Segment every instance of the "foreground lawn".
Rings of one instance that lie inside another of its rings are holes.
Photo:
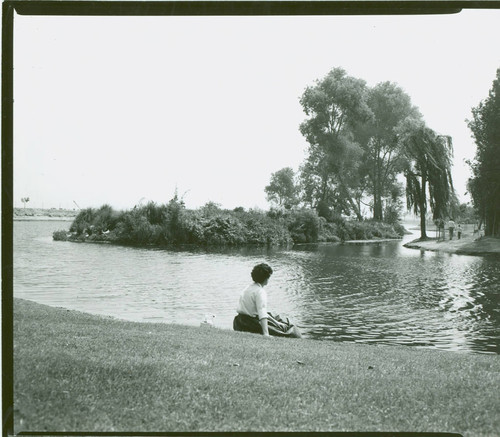
[[[457,432],[467,436],[498,436],[500,428],[500,357],[495,355],[477,355],[417,349],[408,347],[374,346],[295,339],[266,339],[261,336],[224,330],[163,324],[133,323],[44,306],[23,300],[14,299],[14,365],[15,431],[190,431],[368,431]]]

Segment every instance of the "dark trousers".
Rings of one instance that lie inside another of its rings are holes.
[[[236,331],[241,331],[255,333],[262,334],[262,328],[259,322],[258,317],[254,317],[244,314],[238,314],[233,321],[233,329]]]

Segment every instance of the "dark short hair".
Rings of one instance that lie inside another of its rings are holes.
[[[267,264],[266,263],[262,263],[255,266],[252,271],[251,274],[252,279],[256,282],[262,284],[265,280],[269,279],[273,272],[272,268]]]

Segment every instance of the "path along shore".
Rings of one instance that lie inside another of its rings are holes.
[[[468,255],[480,255],[495,254],[500,255],[500,238],[492,237],[479,237],[477,233],[473,234],[465,234],[460,240],[456,237],[451,240],[448,239],[444,240],[432,239],[421,241],[417,239],[403,245],[408,248],[421,249],[426,250]]]

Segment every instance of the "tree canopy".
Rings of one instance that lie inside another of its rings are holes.
[[[298,203],[298,189],[295,183],[295,173],[291,167],[286,167],[272,174],[270,184],[264,188],[267,195],[267,199],[277,204],[281,207],[290,208]]]
[[[373,116],[360,130],[358,134],[365,150],[363,162],[364,171],[369,181],[367,188],[373,199],[373,218],[377,220],[383,220],[383,197],[390,197],[396,183],[396,175],[402,171],[404,164],[404,156],[401,152],[397,134],[397,129],[407,118],[422,119],[418,109],[412,105],[410,97],[396,84],[389,82],[383,82],[370,89],[368,93],[368,104],[372,112]]]
[[[450,214],[449,207],[455,197],[451,176],[452,141],[450,137],[439,135],[426,126],[418,109],[413,105],[409,96],[397,84],[386,81],[369,88],[364,80],[349,76],[343,68],[334,68],[323,78],[306,88],[300,99],[300,103],[307,118],[300,124],[300,131],[308,143],[306,157],[299,170],[300,186],[292,190],[291,173],[286,168],[272,175],[270,186],[265,187],[269,200],[282,204],[291,194],[286,194],[287,189],[295,195],[295,203],[299,202],[296,192],[300,191],[300,200],[316,210],[320,216],[332,221],[343,215],[354,215],[362,221],[361,203],[371,206],[374,220],[396,222],[400,217],[402,188],[397,175],[405,175],[407,206],[424,219],[429,206],[435,217],[443,217]],[[424,222],[421,237],[426,238]]]
[[[361,214],[359,206],[356,202],[356,193],[360,185],[359,164],[363,151],[359,144],[354,140],[353,131],[356,124],[366,122],[372,115],[366,101],[366,84],[364,80],[351,77],[341,68],[335,68],[322,79],[317,81],[315,86],[307,87],[300,100],[303,109],[308,118],[300,125],[300,130],[309,144],[309,154],[303,167],[303,183],[308,187],[308,196],[316,196],[312,200],[321,209],[338,195],[347,202],[336,205],[342,209],[349,208],[361,220]],[[310,185],[314,178],[317,185],[314,190]]]
[[[500,225],[500,69],[498,69],[491,89],[487,98],[472,109],[473,119],[468,121],[468,126],[471,130],[477,146],[475,157],[473,161],[469,162],[472,172],[472,176],[468,182],[468,188],[475,208],[485,225],[485,235],[499,235]]]

